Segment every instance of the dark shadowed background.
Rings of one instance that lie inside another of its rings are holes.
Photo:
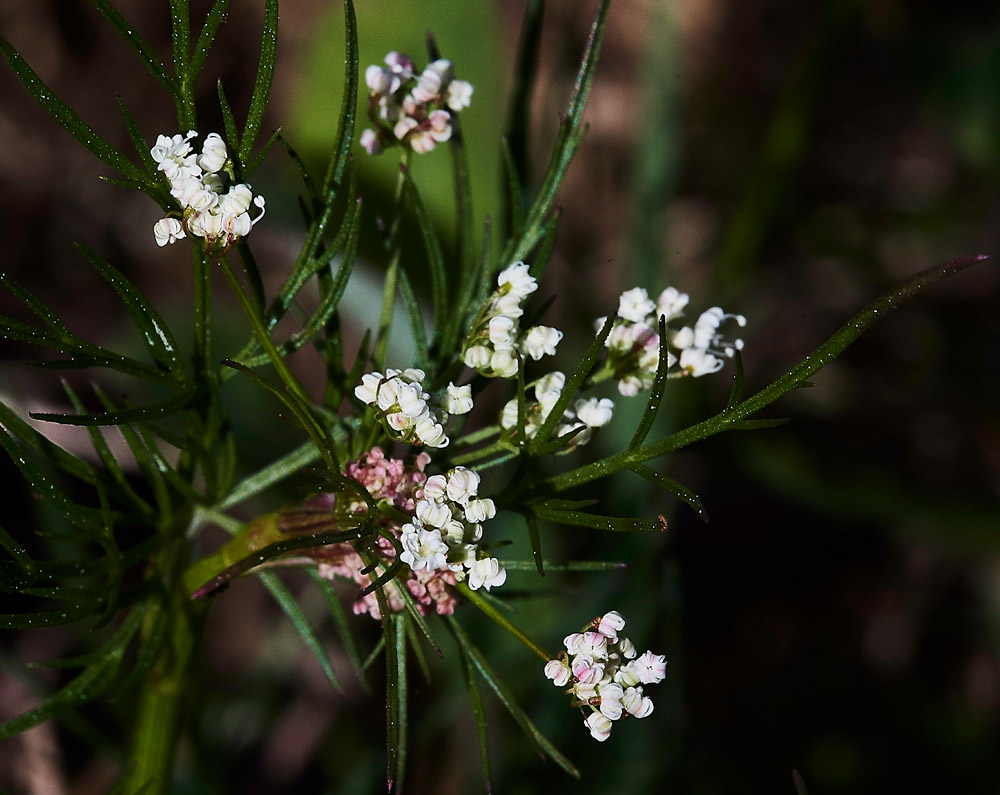
[[[550,649],[599,612],[619,609],[634,642],[671,660],[651,718],[617,724],[609,743],[595,744],[529,652],[463,607],[461,617],[535,720],[584,771],[581,785],[541,760],[497,702],[489,703],[497,792],[563,792],[792,793],[795,768],[812,793],[996,793],[1000,784],[1000,303],[1000,267],[985,262],[886,318],[834,363],[766,413],[792,419],[780,429],[711,439],[677,455],[666,471],[701,494],[711,523],[626,476],[598,495],[605,509],[671,520],[663,537],[625,538],[549,526],[542,537],[547,557],[618,559],[630,565],[620,573],[538,577],[512,573],[504,592],[515,597],[520,622]],[[568,332],[559,352],[564,368],[585,347],[593,318],[613,310],[618,292],[639,283],[655,294],[670,283],[691,294],[696,309],[718,303],[749,318],[744,356],[749,389],[761,389],[815,347],[870,298],[915,271],[957,256],[997,252],[1000,212],[1000,6],[984,0],[743,0],[616,0],[589,110],[590,130],[561,193],[562,218],[556,251],[540,292],[558,295],[548,321]],[[250,577],[218,597],[210,615],[191,731],[180,753],[176,793],[365,793],[381,791],[384,767],[382,699],[360,691],[328,625],[324,634],[349,693],[336,696],[266,592]],[[109,172],[41,111],[5,65],[0,70],[0,266],[58,307],[73,331],[127,349],[138,345],[112,294],[71,246],[75,239],[96,249],[143,287],[179,330],[192,312],[188,257],[181,247],[156,249],[151,232],[159,210],[145,198],[99,180]],[[399,48],[422,62],[426,30],[476,91],[462,121],[470,144],[478,212],[496,214],[500,137],[523,2],[357,0],[362,67]],[[117,146],[130,147],[115,95],[131,109],[147,139],[176,132],[171,103],[91,5],[81,0],[6,0],[0,7],[0,31],[63,99]],[[309,163],[321,163],[332,143],[344,63],[341,4],[300,0],[283,4],[275,94],[264,132],[279,125]],[[0,783],[18,793],[104,793],[117,778],[128,697],[0,743]],[[478,753],[459,671],[447,649],[429,684],[414,674],[410,789],[417,793],[479,792]],[[553,0],[548,5],[532,150],[541,174],[596,3]],[[212,81],[219,76],[235,109],[246,109],[257,59],[262,2],[234,0],[198,90],[201,133],[222,129]],[[294,170],[276,149],[253,181],[269,209],[253,240],[268,285],[277,284],[295,256],[298,231]],[[0,709],[9,717],[54,681],[55,672],[16,673],[15,662],[79,653],[88,628],[4,636]],[[233,381],[232,404],[241,422],[244,475],[301,442],[301,436],[258,389]],[[32,351],[1,342],[0,394],[24,411],[63,406],[58,379],[20,364]],[[664,433],[707,416],[723,406],[732,375],[729,368],[713,378],[673,383],[659,426]],[[392,155],[371,162],[358,150],[372,252],[377,248],[374,217],[391,202]],[[418,157],[413,170],[444,234],[452,227],[446,157]],[[170,29],[164,3],[122,0],[116,4],[166,60]],[[361,267],[346,315],[352,340],[375,323],[380,270]],[[3,525],[12,532],[53,519],[32,504],[5,458]],[[220,356],[236,351],[247,332],[220,283],[215,337]],[[584,450],[615,450],[642,408],[621,402],[617,421]],[[295,572],[286,578],[312,616],[323,612],[319,595]],[[305,351],[295,365],[314,390],[319,370]],[[87,437],[61,429],[59,442],[83,452]],[[255,506],[260,512],[297,498],[291,489]],[[358,618],[369,649],[379,635],[373,621]],[[512,521],[506,533],[524,553],[524,532]],[[3,312],[20,312],[5,294]]]

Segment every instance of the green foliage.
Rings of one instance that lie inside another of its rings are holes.
[[[368,656],[331,583],[309,569],[358,680],[366,690],[373,660],[384,658],[389,791],[401,791],[406,766],[410,652],[428,680],[439,663],[425,656],[424,644],[444,658],[437,636],[443,628],[453,637],[456,661],[468,691],[487,788],[491,777],[486,714],[478,682],[485,683],[539,751],[576,778],[580,771],[541,733],[456,618],[429,615],[402,581],[402,546],[378,521],[406,521],[410,514],[375,498],[345,473],[345,465],[378,445],[393,444],[380,416],[353,398],[352,390],[369,366],[385,369],[400,298],[419,366],[435,390],[460,377],[463,340],[479,320],[498,269],[530,257],[534,276],[545,271],[559,222],[555,199],[585,133],[584,111],[600,53],[610,1],[601,1],[546,171],[536,188],[528,183],[528,108],[537,70],[544,2],[527,3],[506,139],[502,144],[507,221],[495,260],[489,219],[479,240],[467,142],[456,118],[449,146],[455,210],[454,245],[443,242],[404,152],[382,253],[386,275],[377,330],[366,334],[348,365],[339,317],[361,244],[362,209],[353,154],[359,79],[358,29],[353,2],[345,2],[346,68],[332,149],[321,180],[278,131],[257,147],[272,87],[278,31],[278,1],[266,0],[259,63],[242,129],[220,81],[216,87],[233,177],[244,178],[258,169],[278,142],[302,181],[303,244],[275,295],[268,296],[250,241],[238,242],[242,277],[227,257],[192,235],[193,322],[190,359],[162,315],[127,275],[82,243],[76,248],[116,294],[132,321],[148,362],[79,338],[43,300],[3,273],[0,282],[36,318],[32,323],[0,316],[0,336],[47,351],[39,366],[70,371],[101,368],[125,375],[144,402],[110,400],[98,385],[90,392],[65,384],[71,412],[33,413],[33,420],[86,427],[98,465],[62,449],[7,406],[0,405],[0,443],[32,492],[60,518],[59,551],[41,531],[28,538],[0,529],[0,591],[17,596],[16,609],[0,616],[0,627],[23,630],[83,622],[99,635],[85,654],[52,662],[54,666],[82,670],[34,708],[0,726],[4,738],[93,701],[141,687],[126,791],[166,792],[181,726],[179,700],[196,666],[196,649],[207,598],[244,575],[255,573],[291,622],[333,688],[343,689],[313,618],[273,571],[264,570],[326,545],[348,545],[361,559],[383,621],[381,638]],[[532,559],[506,561],[508,570],[537,573],[609,571],[623,563],[543,559],[542,535],[554,524],[623,534],[664,531],[665,518],[606,515],[592,510],[596,499],[568,499],[563,493],[628,470],[708,517],[699,496],[647,462],[724,431],[765,429],[783,421],[755,416],[834,359],[878,318],[931,285],[984,259],[976,256],[928,269],[879,297],[780,379],[751,397],[743,397],[743,363],[737,354],[733,389],[725,407],[713,417],[658,438],[655,432],[669,379],[666,321],[659,319],[659,364],[643,411],[625,449],[592,462],[558,468],[584,428],[555,434],[573,399],[602,380],[600,365],[615,319],[609,317],[571,372],[558,399],[530,439],[525,428],[529,407],[524,357],[519,354],[516,381],[517,431],[488,426],[457,437],[449,451],[434,455],[436,468],[466,464],[498,474],[497,507],[525,520]],[[174,101],[181,131],[196,125],[194,88],[227,10],[228,0],[213,2],[193,44],[189,0],[170,0],[174,74],[108,0],[94,4]],[[50,90],[7,42],[0,41],[4,57],[31,95],[79,142],[120,176],[113,181],[140,190],[175,216],[178,210],[126,105],[120,107],[139,165],[117,151]],[[251,388],[275,398],[294,422],[300,446],[249,475],[239,470],[240,455],[223,391]],[[356,518],[286,529],[270,514],[247,524],[229,513],[287,481],[357,504]],[[240,352],[222,359],[212,351],[212,269],[219,267],[250,330]],[[455,589],[463,599],[545,662],[553,656],[503,612],[509,603],[460,583]],[[327,370],[324,394],[316,399],[296,375],[288,359],[306,346],[315,346]],[[234,533],[223,549],[192,561],[199,532],[214,523]],[[134,477],[100,431],[115,427],[138,466]],[[426,261],[427,291],[414,256],[403,244],[404,227],[418,234]],[[310,315],[297,302],[309,285],[320,297]],[[429,293],[433,327],[427,332],[423,299]],[[159,449],[162,441],[177,448],[176,462]],[[394,549],[389,559],[375,553],[387,541]],[[393,613],[387,593],[397,596],[403,608]],[[284,332],[290,316],[301,329]],[[430,58],[440,57],[430,38]]]

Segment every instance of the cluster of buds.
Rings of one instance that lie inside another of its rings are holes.
[[[369,93],[369,116],[375,128],[365,129],[359,141],[370,155],[380,154],[384,148],[398,143],[412,148],[414,152],[425,153],[434,149],[437,143],[449,140],[453,132],[452,114],[470,105],[473,88],[469,82],[455,79],[451,62],[443,59],[432,62],[418,75],[410,58],[393,50],[384,58],[385,67],[374,65],[368,67],[365,75]]]
[[[154,238],[160,247],[191,234],[204,239],[209,252],[220,253],[248,234],[253,226],[263,217],[265,201],[262,196],[253,196],[250,185],[235,182],[225,142],[214,132],[205,137],[200,154],[194,152],[191,141],[198,133],[190,130],[186,135],[176,134],[171,137],[160,135],[149,153],[169,182],[171,194],[181,207],[181,217],[167,216],[154,224]],[[252,220],[248,211],[251,204],[261,211]]]
[[[527,296],[537,289],[537,282],[529,273],[529,266],[520,261],[512,264],[500,273],[497,280],[498,287],[492,294],[472,327],[463,347],[463,362],[485,376],[507,378],[515,376],[518,370],[516,351],[537,361],[546,355],[554,355],[558,344],[563,335],[560,330],[539,324],[523,332],[519,329],[519,320],[523,314],[523,304]]]
[[[578,431],[567,440],[567,450],[587,443],[593,430],[609,423],[613,415],[614,403],[609,398],[578,398],[571,408],[567,408],[555,430],[555,438]],[[565,384],[565,374],[556,370],[537,380],[533,385],[535,400],[526,402],[525,411],[525,436],[529,439],[534,438],[541,426],[545,422],[561,395]],[[506,403],[500,416],[500,424],[513,438],[518,422],[518,407],[516,398]]]
[[[624,628],[625,620],[616,610],[595,619],[580,632],[569,635],[564,640],[565,651],[545,665],[544,673],[558,687],[568,687],[566,691],[573,696],[572,706],[579,707],[585,712],[584,725],[596,740],[603,742],[610,736],[613,721],[628,717],[644,718],[653,712],[653,703],[643,692],[643,685],[656,684],[665,679],[666,661],[664,656],[648,651],[638,656],[634,644],[619,632]]]
[[[403,370],[388,369],[384,375],[379,372],[365,374],[353,392],[357,398],[377,410],[384,425],[391,437],[399,441],[436,448],[446,447],[450,442],[444,428],[449,416],[469,413],[473,406],[470,386],[456,386],[451,382],[442,393],[432,396],[423,390],[422,383],[425,377],[424,371],[414,368]]]
[[[387,567],[396,557],[401,534],[398,512],[414,513],[421,490],[428,479],[425,470],[431,458],[425,452],[417,455],[412,465],[406,465],[403,460],[387,458],[381,448],[376,447],[357,460],[347,465],[345,474],[365,488],[381,508],[374,520],[380,534],[371,551]],[[405,605],[399,589],[405,586],[422,615],[432,610],[438,614],[451,615],[458,604],[452,588],[458,579],[451,569],[433,570],[415,570],[407,567],[392,581],[385,584],[383,590],[387,606],[391,612],[401,612]],[[356,583],[360,593],[353,605],[354,614],[368,614],[377,619],[382,618],[377,594],[362,592],[372,583],[375,573],[366,571],[365,561],[351,543],[337,543],[316,548],[311,554],[319,563],[318,573],[327,579],[344,578]],[[325,492],[299,508],[283,512],[279,521],[291,528],[316,530],[316,523],[333,521],[337,527],[352,527],[369,509],[365,501],[348,491],[335,494]]]
[[[608,350],[608,366],[618,381],[619,392],[625,396],[633,396],[652,385],[659,362],[658,318],[663,317],[667,324],[681,317],[690,297],[672,287],[663,290],[655,304],[644,288],[635,287],[621,294],[615,324],[606,342]],[[737,338],[731,341],[724,339],[719,330],[724,321],[733,320],[740,327],[747,325],[744,315],[728,314],[718,307],[713,307],[701,314],[694,327],[684,326],[678,330],[667,328],[667,344],[678,353],[668,351],[667,368],[676,368],[670,375],[674,377],[685,376],[697,377],[717,372],[723,367],[725,358],[730,358],[743,348],[743,341]],[[594,325],[599,331],[607,318],[601,318]]]
[[[413,519],[402,526],[400,539],[404,552],[399,556],[414,572],[448,570],[459,580],[467,579],[470,588],[474,590],[502,585],[506,579],[506,571],[496,558],[479,556],[478,544],[483,534],[482,523],[494,517],[497,509],[491,499],[478,497],[480,475],[464,467],[454,467],[445,475],[435,475],[428,478],[415,505]]]

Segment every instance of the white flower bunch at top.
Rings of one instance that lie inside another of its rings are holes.
[[[398,143],[411,147],[414,152],[423,153],[433,150],[437,143],[448,141],[452,134],[452,114],[469,106],[473,89],[470,83],[455,79],[451,62],[443,59],[435,60],[418,75],[410,58],[393,50],[384,58],[385,66],[372,65],[367,68],[365,76],[369,92],[369,116],[376,127],[367,129],[361,135],[360,142],[370,155],[379,154],[384,148]]]
[[[249,233],[252,227],[263,217],[265,201],[262,196],[253,196],[250,185],[233,181],[226,144],[218,134],[212,133],[205,137],[200,154],[194,152],[190,141],[198,135],[193,129],[185,135],[159,136],[150,151],[151,156],[170,183],[170,192],[182,208],[182,218],[167,216],[154,224],[154,238],[160,247],[191,234],[204,239],[209,250],[219,252],[233,245]],[[249,209],[252,204],[261,211],[251,220]]]
[[[546,355],[554,355],[563,333],[555,328],[539,325],[522,332],[518,322],[523,313],[523,304],[528,295],[537,290],[537,282],[529,273],[529,266],[518,260],[499,274],[497,281],[498,286],[477,318],[464,344],[462,359],[467,366],[486,376],[507,378],[516,376],[517,368],[516,351],[537,361]]]
[[[667,324],[667,342],[679,355],[668,349],[667,368],[676,368],[667,374],[671,377],[690,376],[697,377],[716,372],[723,367],[725,358],[730,358],[744,346],[741,339],[725,340],[719,330],[724,321],[734,320],[739,327],[747,325],[744,315],[728,314],[716,306],[701,314],[693,328],[687,325],[678,330],[669,328],[670,322],[680,318],[689,300],[689,296],[671,287],[663,291],[655,303],[649,297],[645,289],[636,287],[621,294],[615,324],[606,341],[608,364],[618,381],[619,392],[625,396],[633,396],[652,385],[659,361],[658,319],[663,316]],[[595,322],[596,330],[602,328],[607,318],[602,318]]]
[[[567,443],[567,450],[586,444],[590,439],[592,430],[608,424],[613,416],[614,402],[607,398],[595,398],[578,398],[573,404],[573,408],[567,408],[555,430],[554,439],[581,428]],[[556,370],[537,380],[533,386],[535,400],[527,402],[525,408],[525,434],[528,439],[534,438],[541,426],[551,413],[565,386],[565,374]],[[516,398],[506,402],[500,416],[499,424],[513,436],[518,422],[518,407]]]
[[[470,385],[455,386],[452,382],[440,393],[433,397],[423,390],[424,371],[414,368],[403,370],[388,369],[385,374],[374,372],[365,374],[354,391],[356,397],[379,411],[390,434],[398,440],[436,448],[446,447],[450,442],[444,428],[450,415],[467,414],[473,407]]]
[[[626,620],[615,610],[593,620],[582,632],[569,635],[564,640],[565,651],[545,665],[544,673],[557,687],[564,687],[575,697],[571,705],[580,707],[586,714],[584,725],[596,740],[603,742],[610,736],[613,721],[629,717],[644,718],[653,712],[653,702],[643,693],[643,685],[656,684],[665,679],[666,661],[664,656],[648,651],[638,656],[634,644],[621,633]]]
[[[399,557],[414,571],[447,569],[455,573],[458,579],[467,578],[470,588],[477,591],[481,586],[489,590],[506,582],[506,571],[496,558],[478,557],[478,545],[483,533],[482,523],[495,517],[496,509],[492,499],[478,497],[480,475],[464,467],[454,467],[445,475],[433,475],[425,483],[419,500],[415,503],[414,515],[410,522],[402,525],[400,540],[404,550]]]

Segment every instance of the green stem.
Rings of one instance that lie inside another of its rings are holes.
[[[495,436],[501,432],[500,425],[490,425],[460,437],[453,442],[453,446],[468,446]]]
[[[125,794],[161,795],[170,791],[175,752],[183,725],[185,696],[189,692],[188,680],[196,658],[194,653],[202,630],[204,608],[190,601],[179,587],[181,568],[171,565],[168,639],[159,653],[159,658],[142,686],[126,776],[121,791]]]

